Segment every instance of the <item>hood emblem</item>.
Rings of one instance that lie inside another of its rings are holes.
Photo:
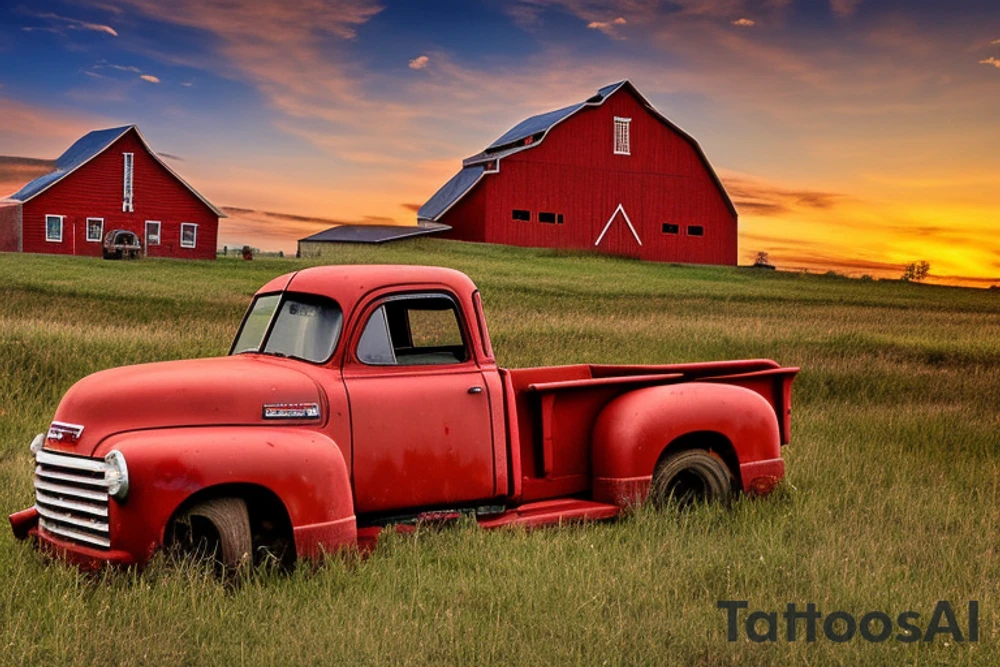
[[[316,419],[320,417],[320,406],[316,403],[276,403],[276,404],[263,404],[263,419]]]
[[[84,426],[80,425],[56,421],[53,421],[51,424],[47,434],[47,439],[59,441],[67,440],[71,442],[75,442],[79,440],[84,430]]]

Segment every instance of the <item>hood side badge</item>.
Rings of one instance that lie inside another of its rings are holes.
[[[273,404],[263,404],[262,415],[264,419],[318,419],[320,416],[320,406],[316,403],[277,403]]]
[[[71,442],[77,442],[82,435],[84,429],[83,425],[74,424],[57,421],[53,421],[51,424],[47,433],[47,439],[51,440],[62,441],[67,439]]]

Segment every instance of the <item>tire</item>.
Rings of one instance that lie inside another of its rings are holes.
[[[650,489],[649,499],[656,506],[663,506],[672,501],[684,506],[705,502],[728,501],[733,494],[733,480],[731,472],[722,460],[705,450],[694,449],[683,451],[670,455],[658,463],[654,472]]]
[[[176,519],[173,532],[173,542],[183,555],[200,559],[209,558],[224,570],[231,571],[252,562],[252,539],[248,509],[243,499],[227,497],[214,499],[197,504]]]

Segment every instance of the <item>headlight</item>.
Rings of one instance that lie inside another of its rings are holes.
[[[106,455],[105,462],[109,465],[105,472],[105,481],[109,495],[122,501],[127,495],[129,488],[129,482],[128,471],[124,455],[119,450],[113,450]]]
[[[32,441],[30,445],[30,450],[32,453],[37,455],[43,448],[45,440],[45,434],[39,432]]]

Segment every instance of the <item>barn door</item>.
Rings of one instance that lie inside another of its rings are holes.
[[[638,258],[642,242],[635,224],[629,217],[623,205],[619,204],[603,227],[595,242],[596,250],[610,254]]]

